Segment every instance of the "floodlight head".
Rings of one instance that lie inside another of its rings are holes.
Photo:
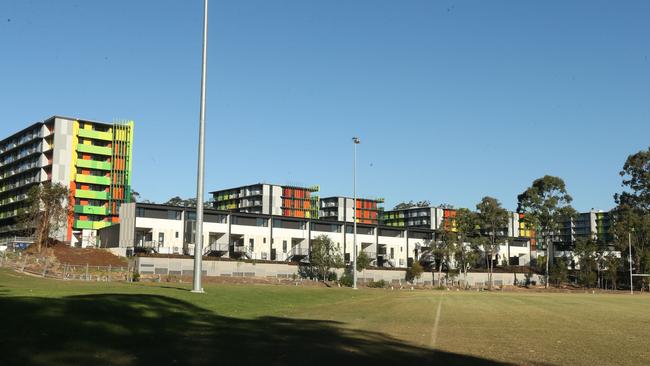
[[[357,137],[353,137],[352,139],[354,143],[354,144],[358,144],[360,143],[360,139]]]

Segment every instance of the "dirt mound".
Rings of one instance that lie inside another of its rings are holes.
[[[59,243],[51,247],[52,252],[59,262],[63,264],[78,265],[105,266],[127,266],[127,260],[113,254],[106,250],[90,248],[79,248],[71,247],[63,243]]]

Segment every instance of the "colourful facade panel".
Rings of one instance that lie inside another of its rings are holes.
[[[112,168],[112,164],[109,162],[104,162],[100,161],[92,160],[77,159],[76,164],[77,167],[101,170],[105,170],[110,171]]]

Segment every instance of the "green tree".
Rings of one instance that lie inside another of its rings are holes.
[[[416,202],[412,201],[406,202],[401,202],[394,206],[393,210],[398,210],[418,207],[422,208],[426,207],[430,207],[430,201],[424,200]]]
[[[551,269],[550,268],[550,273],[549,280],[556,284],[558,287],[560,284],[568,281],[568,267],[566,258],[561,258],[554,262],[554,263]]]
[[[435,261],[434,268],[437,267],[438,275],[438,283],[441,284],[441,277],[443,266],[450,267],[456,248],[456,244],[458,241],[458,237],[456,233],[445,228],[451,228],[451,218],[445,218],[442,222],[435,234],[435,239],[430,242],[431,252]]]
[[[500,202],[496,199],[491,197],[484,197],[476,207],[477,211],[477,219],[480,230],[485,239],[481,241],[486,257],[488,273],[488,288],[492,288],[493,283],[492,278],[494,257],[498,250],[499,244],[505,240],[507,234],[502,231],[507,228],[509,215],[506,209],[502,207]]]
[[[467,283],[467,276],[468,270],[478,262],[480,256],[478,246],[472,243],[472,239],[478,236],[479,227],[478,220],[477,214],[465,208],[459,208],[456,213],[456,225],[458,238],[458,242],[455,248],[454,258],[459,268],[462,272],[465,283]]]
[[[613,195],[617,206],[612,212],[613,216],[612,230],[616,247],[629,258],[628,239],[632,247],[632,262],[637,273],[650,273],[650,148],[628,156],[622,170],[619,173],[622,178],[623,192]],[[641,278],[641,286],[645,286],[645,278]]]
[[[177,196],[170,198],[167,202],[163,203],[166,205],[182,207],[196,207],[196,198],[190,198],[184,199],[178,196]],[[211,200],[207,200],[209,201],[205,201],[203,206],[208,209],[213,208],[213,201]]]
[[[58,183],[45,182],[41,185],[34,186],[28,192],[26,200],[27,204],[21,219],[25,227],[33,228],[34,236],[34,242],[39,252],[47,243],[49,238],[55,235],[67,226],[68,222],[72,217],[71,207],[69,203],[70,192],[66,187]]]
[[[326,280],[328,274],[332,268],[340,268],[344,266],[342,257],[339,246],[332,241],[327,235],[320,235],[311,241],[310,255],[309,260],[311,266],[318,275],[321,280]]]
[[[362,250],[362,251],[358,252],[358,254],[356,262],[356,267],[357,271],[361,272],[369,267],[371,263],[371,259],[366,252]]]
[[[561,178],[547,175],[533,181],[531,186],[518,196],[518,212],[524,214],[523,222],[536,230],[546,248],[545,279],[545,286],[548,287],[549,281],[549,267],[551,260],[551,249],[553,238],[559,231],[563,222],[568,218],[572,218],[576,216],[576,211],[571,207],[572,198],[567,192],[565,183]]]
[[[578,263],[579,267],[578,274],[578,278],[580,283],[590,289],[595,284],[596,280],[597,262],[598,246],[595,241],[591,239],[579,238],[576,243],[574,251],[574,255],[578,258]]]
[[[612,287],[612,290],[617,290],[618,272],[621,265],[621,259],[613,253],[609,252],[603,256],[604,262],[604,276],[610,283]]]
[[[411,282],[415,279],[419,279],[424,271],[424,270],[422,266],[418,261],[414,261],[411,267],[407,268],[406,275],[406,280],[410,282]]]

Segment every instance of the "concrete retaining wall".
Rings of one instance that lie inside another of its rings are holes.
[[[235,261],[221,261],[203,260],[203,276],[256,277],[291,278],[298,275],[299,268],[296,264],[280,263],[251,263]],[[149,274],[188,276],[193,275],[193,258],[172,258],[138,257],[136,265],[140,273],[144,275]],[[358,281],[363,282],[378,281],[382,280],[391,284],[401,284],[405,283],[406,270],[399,270],[368,269],[358,273]],[[524,274],[502,273],[493,273],[493,279],[497,285],[513,285],[515,280],[522,282],[526,279]],[[488,279],[487,273],[468,273],[467,282],[471,285],[486,283]],[[435,276],[436,284],[438,280],[437,273],[425,272],[416,282],[420,284],[431,285]],[[542,283],[542,276],[534,275],[530,278],[537,283]],[[454,278],[455,281],[462,280],[464,276],[460,275]],[[338,276],[342,275],[343,269],[336,270]],[[446,279],[443,272],[443,284]]]

